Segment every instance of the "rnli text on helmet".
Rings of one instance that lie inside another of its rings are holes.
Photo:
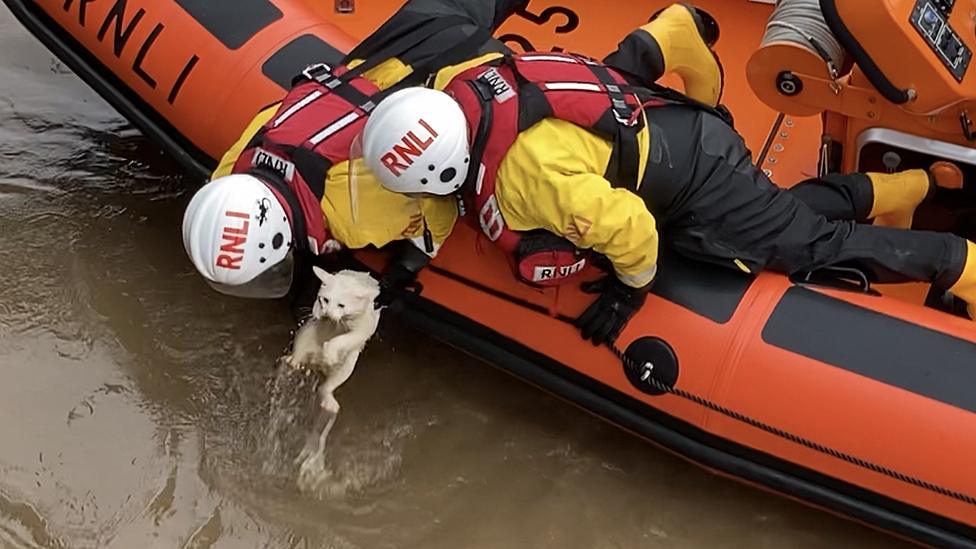
[[[243,245],[246,244],[249,225],[249,214],[235,211],[226,211],[224,215],[228,218],[244,219],[238,226],[232,226],[229,224],[236,221],[233,219],[228,219],[228,224],[224,226],[222,230],[220,251],[223,252],[216,257],[216,266],[227,269],[236,270],[240,270],[240,264],[244,257],[244,250]]]
[[[413,163],[412,157],[420,157],[425,150],[431,145],[439,134],[422,118],[417,121],[427,132],[429,137],[421,142],[413,130],[406,132],[399,142],[393,145],[392,150],[385,153],[381,158],[381,163],[397,177]]]

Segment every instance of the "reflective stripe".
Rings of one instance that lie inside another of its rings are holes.
[[[480,195],[482,191],[483,181],[484,181],[486,168],[483,162],[480,165],[476,182],[475,191],[476,195]]]
[[[736,266],[741,270],[746,273],[752,273],[748,266],[745,265],[742,261],[738,259],[734,259],[733,261]]]
[[[277,127],[297,112],[323,95],[323,93],[319,90],[313,90],[313,91],[290,107],[277,118],[273,123],[273,127]]]
[[[650,283],[656,275],[657,271],[657,265],[655,265],[641,273],[634,275],[623,275],[616,273],[619,280],[628,286],[635,288],[640,288]]]
[[[559,91],[560,90],[588,91],[593,91],[597,92],[604,91],[599,85],[590,83],[572,82],[548,82],[543,84],[544,88],[547,90]]]
[[[580,61],[573,57],[569,57],[549,55],[523,55],[518,58],[519,61],[552,61],[570,63],[579,63]]]
[[[319,248],[318,242],[315,238],[311,236],[307,236],[307,240],[309,249],[314,250],[316,255],[320,254],[321,250]]]
[[[314,145],[317,145],[324,140],[340,131],[355,121],[360,118],[360,114],[355,112],[351,112],[326,127],[316,134],[312,136],[308,141]]]

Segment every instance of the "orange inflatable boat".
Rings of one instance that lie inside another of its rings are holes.
[[[655,292],[618,340],[624,356],[584,343],[569,322],[593,299],[573,289],[534,289],[516,283],[499,252],[477,245],[473,230],[460,225],[434,263],[422,274],[423,294],[409,297],[405,312],[419,328],[709,469],[929,545],[976,547],[976,329],[971,322],[923,306],[926,287],[873,288],[853,273],[825,273],[800,281],[769,273],[753,277],[664,256]],[[757,160],[779,184],[788,185],[826,170],[890,170],[926,166],[935,158],[950,158],[976,177],[976,71],[969,68],[976,41],[976,0],[780,0],[697,0],[722,25],[718,47],[727,78],[725,99]],[[311,62],[335,62],[403,3],[399,0],[3,0],[31,32],[138,127],[194,172],[203,177],[260,108],[281,98],[291,77]],[[627,33],[669,2],[665,0],[534,0],[500,29],[498,36],[515,49],[562,50],[603,56]],[[920,225],[974,236],[976,216],[966,193],[919,216]],[[381,269],[385,256],[375,251],[356,254],[365,265]],[[822,22],[814,26],[790,12],[814,8]]]

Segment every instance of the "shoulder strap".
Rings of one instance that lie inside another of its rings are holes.
[[[493,122],[493,105],[491,100],[493,96],[490,90],[484,89],[483,84],[477,80],[470,80],[465,83],[471,87],[474,95],[477,99],[481,109],[479,125],[472,143],[468,172],[464,187],[467,193],[474,193],[482,161],[488,140],[488,136]]]

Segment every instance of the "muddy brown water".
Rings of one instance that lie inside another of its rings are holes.
[[[288,343],[293,324],[290,313],[278,304],[245,302],[219,296],[201,282],[184,256],[178,227],[192,181],[24,31],[6,10],[0,7],[0,547],[382,548],[893,547],[901,542],[868,529],[705,472],[482,363],[466,358],[388,317],[338,397],[344,407],[328,444],[329,480],[320,491],[299,491],[293,462],[302,436],[310,381],[289,379],[276,389],[272,384],[274,363]]]

